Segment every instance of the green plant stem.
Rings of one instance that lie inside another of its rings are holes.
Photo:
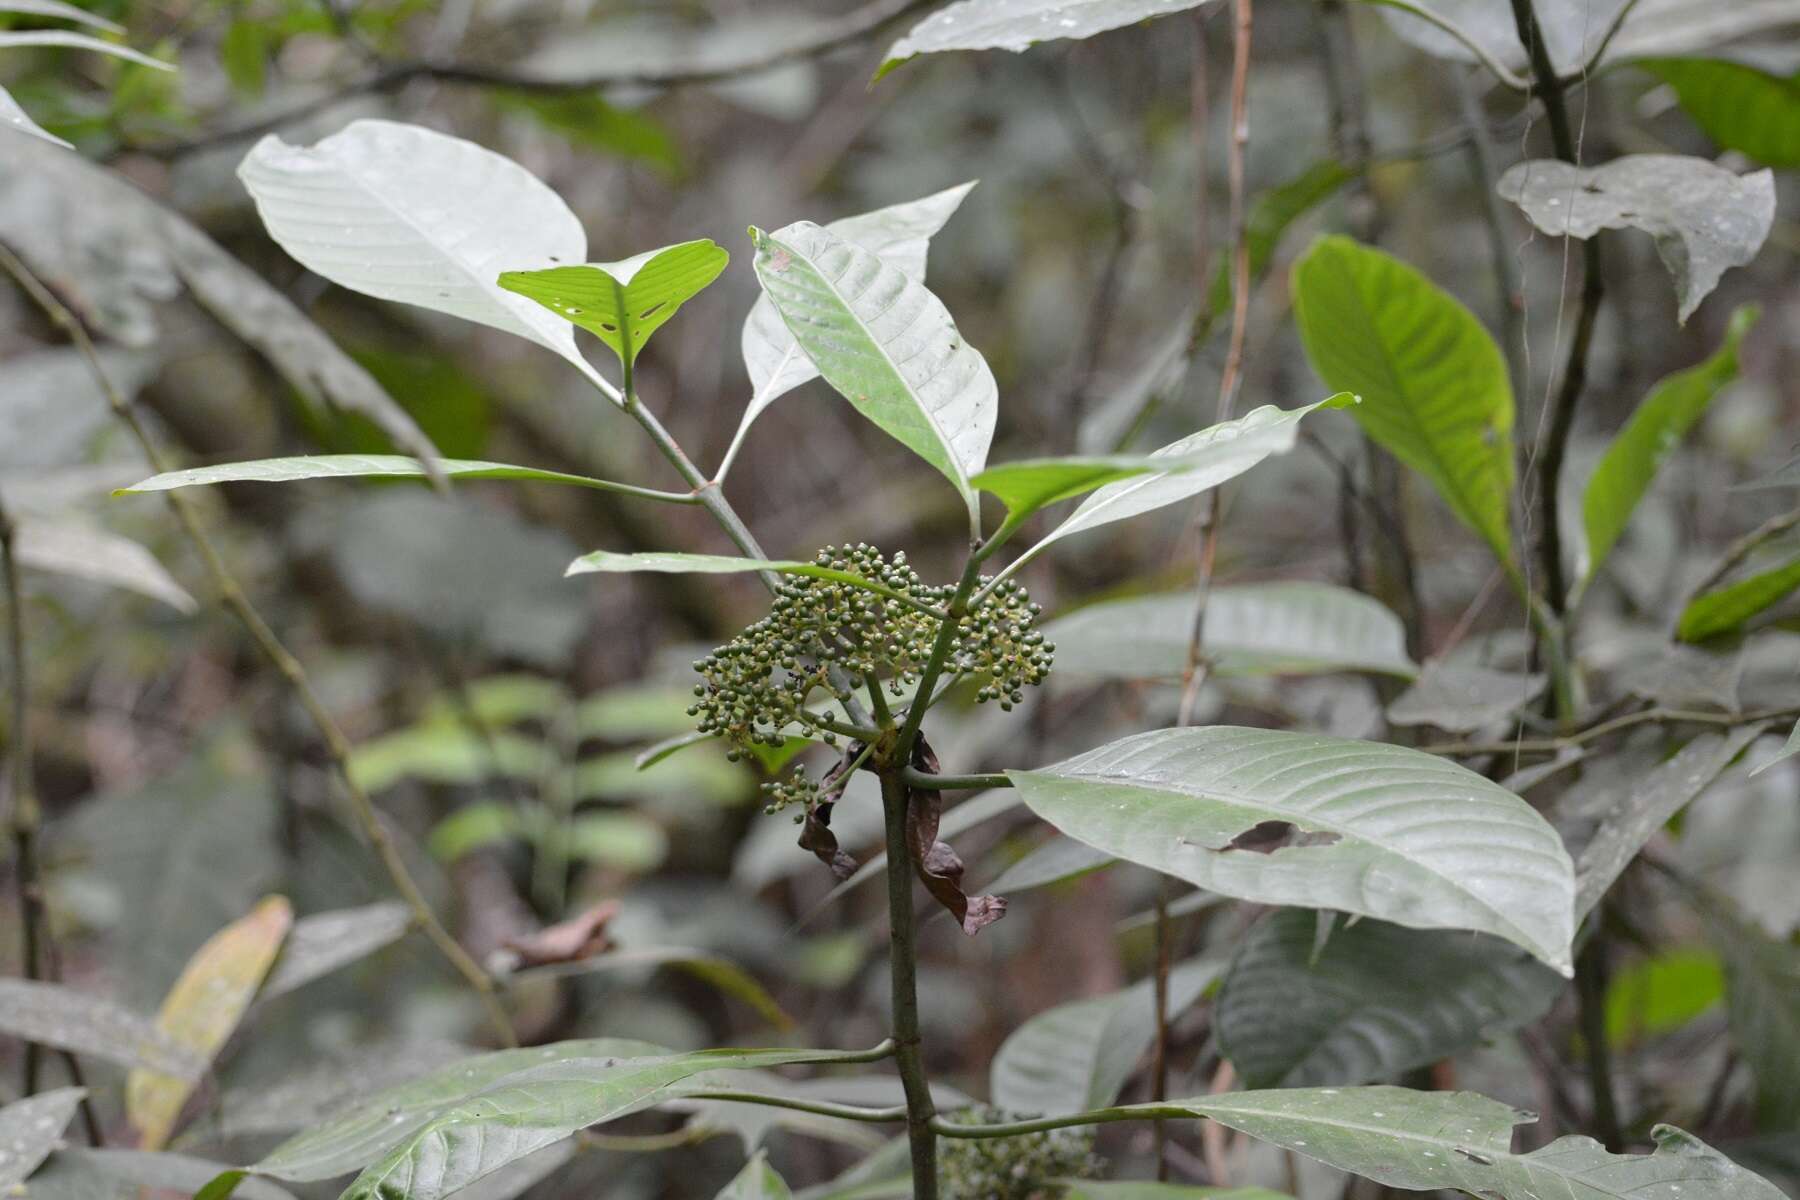
[[[916,948],[907,831],[910,790],[895,771],[884,772],[881,776],[888,862],[887,884],[890,931],[890,967],[894,1054],[904,1088],[915,1200],[937,1200],[936,1142],[933,1127],[936,1115],[923,1062],[916,985]]]
[[[1199,1115],[1191,1108],[1169,1105],[1141,1104],[1065,1115],[991,1124],[961,1124],[935,1117],[930,1127],[938,1136],[963,1139],[987,1139],[1008,1138],[1065,1128],[1137,1120],[1196,1120]]]
[[[319,732],[338,773],[356,820],[416,923],[452,967],[477,994],[499,1039],[507,1046],[517,1045],[517,1036],[498,997],[496,983],[438,920],[381,822],[372,800],[350,771],[352,745],[312,685],[306,671],[261,615],[229,570],[201,524],[197,508],[187,493],[175,489],[163,495],[198,555],[221,602],[238,619],[262,653],[292,689]],[[160,474],[168,469],[164,457],[144,424],[111,380],[85,327],[8,247],[0,246],[0,263],[46,315],[76,346],[113,412],[137,442],[153,470]]]
[[[899,768],[900,779],[910,786],[931,788],[939,790],[981,790],[999,787],[1013,787],[1013,781],[1004,773],[985,773],[953,775],[935,775],[922,772],[910,767]]]
[[[869,1123],[889,1123],[907,1121],[909,1113],[906,1105],[872,1108],[747,1091],[707,1090],[688,1094],[683,1098],[753,1104],[784,1109],[840,1119]]]
[[[1742,713],[1731,713],[1652,708],[1625,714],[1568,734],[1555,737],[1492,742],[1460,742],[1440,743],[1420,747],[1424,752],[1447,756],[1478,756],[1516,752],[1552,754],[1580,746],[1609,734],[1640,724],[1695,724],[1730,728],[1800,716],[1800,705]]]
[[[970,600],[979,579],[980,563],[995,543],[991,538],[987,544],[977,547],[971,552],[947,611],[947,618],[942,622],[915,692],[915,702],[909,706],[904,723],[897,736],[888,764],[893,769],[904,769],[911,765],[911,750],[920,728],[925,711],[929,708],[935,686],[949,656],[961,618],[970,611]],[[892,861],[905,862],[904,855]]]

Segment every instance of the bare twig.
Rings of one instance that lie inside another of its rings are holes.
[[[1732,542],[1705,575],[1690,591],[1688,603],[1701,594],[1711,589],[1761,545],[1800,524],[1800,507],[1773,518]]]
[[[494,979],[468,954],[436,917],[393,843],[369,796],[350,771],[352,745],[314,688],[303,667],[261,615],[224,562],[200,523],[198,509],[184,491],[170,490],[163,495],[198,554],[222,604],[239,620],[265,657],[290,686],[318,730],[339,775],[357,821],[375,851],[395,889],[412,913],[413,920],[479,997],[498,1036],[506,1045],[516,1045],[517,1037],[497,995]],[[54,324],[72,340],[113,412],[137,441],[153,470],[162,473],[169,466],[148,430],[109,376],[85,327],[10,248],[0,244],[0,264]]]

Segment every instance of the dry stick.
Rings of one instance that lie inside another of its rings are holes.
[[[55,957],[45,912],[44,895],[37,849],[42,814],[35,790],[29,729],[29,668],[25,647],[21,569],[16,550],[17,527],[9,511],[0,503],[0,569],[4,574],[8,638],[12,675],[10,688],[11,730],[9,785],[12,798],[11,830],[15,849],[15,880],[22,927],[21,946],[24,978],[35,981],[47,975],[53,983],[56,978]],[[22,1096],[29,1097],[39,1090],[42,1051],[35,1041],[25,1044]],[[87,1136],[94,1147],[103,1145],[103,1134],[90,1100],[84,1091],[80,1104]],[[60,1052],[73,1085],[85,1088],[84,1073],[73,1052]],[[50,969],[40,974],[40,960]]]
[[[452,966],[477,993],[499,1038],[508,1046],[516,1046],[517,1036],[498,998],[494,980],[438,921],[382,824],[370,796],[350,772],[351,743],[312,686],[307,673],[247,597],[202,528],[195,505],[184,491],[170,490],[163,495],[198,554],[221,602],[233,613],[268,660],[291,687],[319,731],[350,800],[353,813],[416,924]],[[137,441],[153,471],[167,471],[166,460],[133,408],[112,382],[85,327],[10,248],[0,244],[0,263],[52,322],[69,337],[83,357],[112,410]]]

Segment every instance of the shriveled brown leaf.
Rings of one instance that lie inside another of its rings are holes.
[[[943,794],[937,789],[912,788],[909,797],[906,828],[908,847],[917,875],[934,898],[956,918],[964,932],[971,936],[1005,915],[1008,904],[1003,897],[985,894],[970,897],[962,889],[963,862],[950,845],[938,839]],[[928,774],[939,774],[939,761],[921,735],[914,744],[913,769]]]
[[[606,928],[620,910],[619,901],[610,899],[594,905],[571,919],[543,928],[536,933],[506,938],[503,946],[517,956],[517,966],[530,967],[579,962],[598,955],[612,947]]]

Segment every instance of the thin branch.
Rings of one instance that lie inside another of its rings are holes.
[[[1800,705],[1742,713],[1731,713],[1650,708],[1616,717],[1566,735],[1536,739],[1519,739],[1497,742],[1448,742],[1419,747],[1425,752],[1444,756],[1469,757],[1497,754],[1526,753],[1555,754],[1641,724],[1690,724],[1731,728],[1800,716]]]
[[[313,686],[305,670],[258,611],[229,569],[201,525],[197,507],[185,492],[173,489],[163,495],[199,555],[221,603],[239,620],[263,654],[293,690],[319,732],[338,773],[358,823],[398,893],[427,937],[478,995],[499,1038],[509,1046],[517,1044],[516,1034],[496,992],[495,981],[440,923],[384,827],[370,797],[349,769],[353,746]],[[0,264],[54,324],[72,340],[113,412],[137,441],[152,469],[159,473],[169,468],[149,431],[112,380],[84,326],[8,246],[0,245]]]
[[[1800,524],[1800,507],[1788,513],[1770,519],[1755,529],[1732,542],[1707,573],[1690,591],[1688,603],[1713,587],[1761,545]]]
[[[872,1108],[755,1092],[708,1089],[684,1094],[683,1100],[692,1099],[744,1103],[785,1109],[840,1119],[870,1123],[888,1123],[906,1121],[909,1115],[905,1104],[882,1108]]]
[[[907,767],[899,771],[900,778],[910,786],[931,788],[938,790],[978,790],[1013,787],[1013,783],[1009,776],[1000,773],[988,774],[940,775],[926,773]]]

